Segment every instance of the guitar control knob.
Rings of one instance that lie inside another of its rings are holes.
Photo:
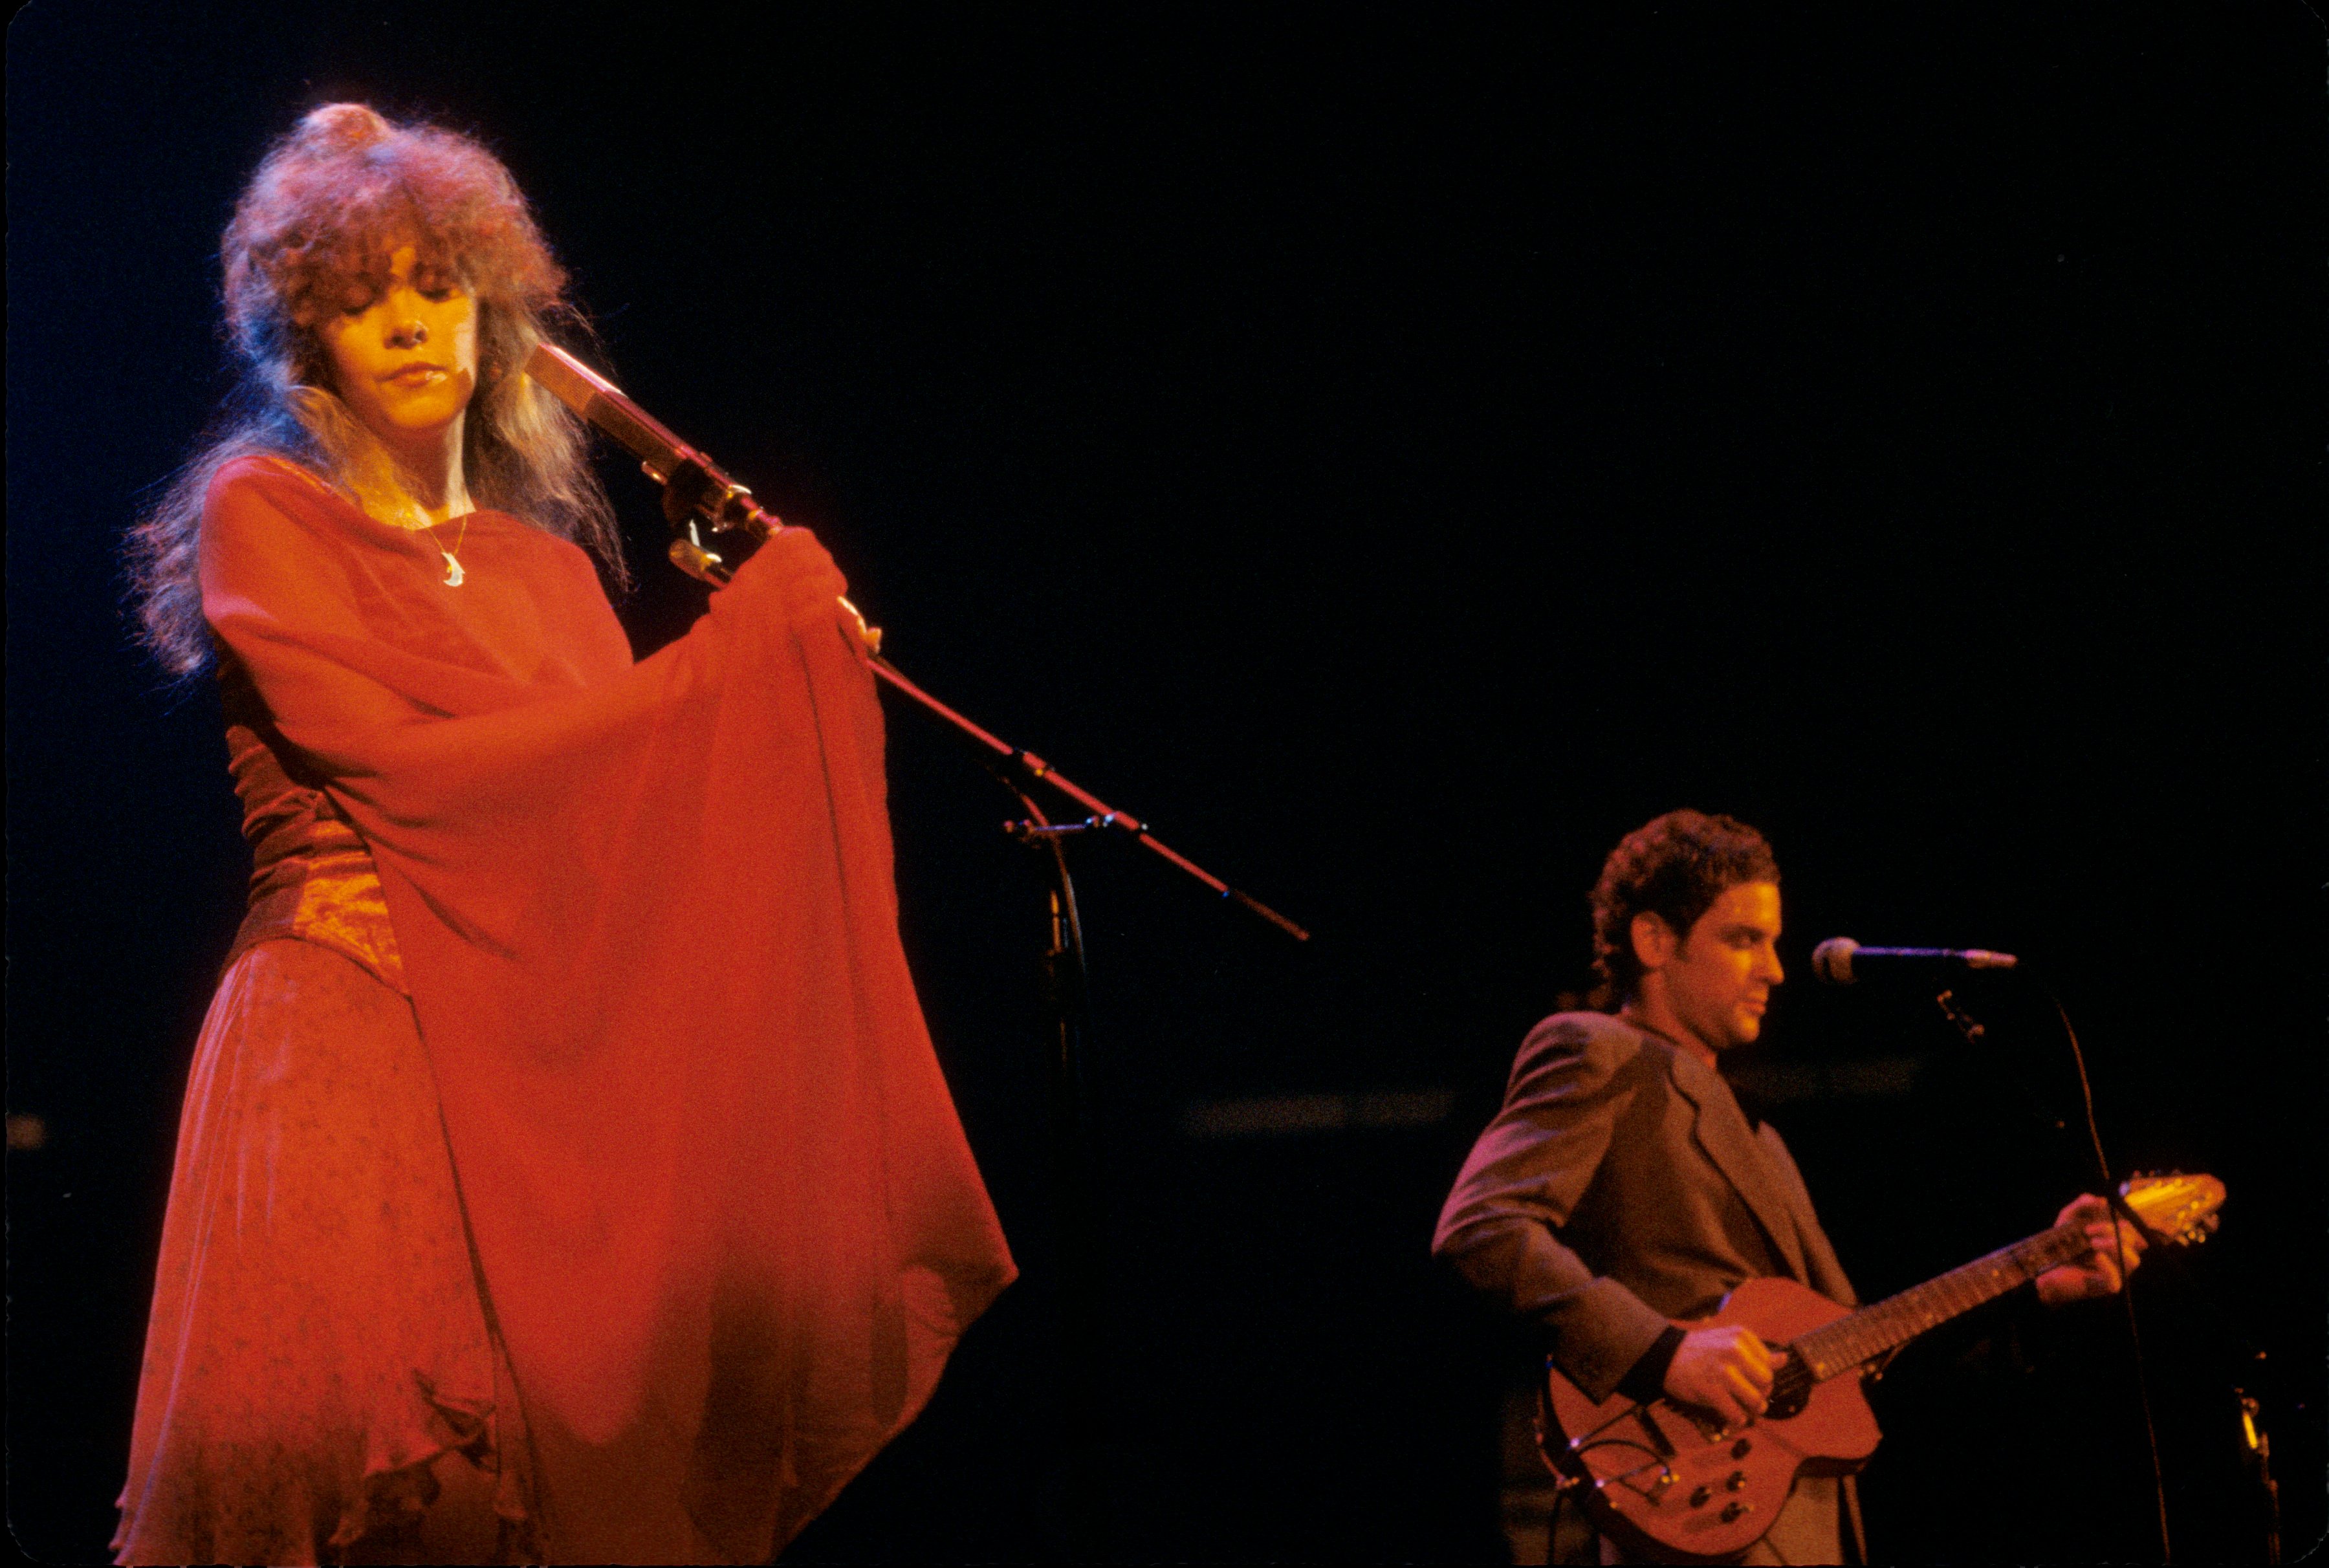
[[[1731,1523],[1752,1511],[1752,1505],[1744,1501],[1734,1500],[1727,1504],[1719,1516],[1723,1523]]]
[[[1735,1460],[1744,1459],[1751,1450],[1752,1444],[1750,1440],[1742,1437],[1730,1448],[1730,1456]]]
[[[1729,1475],[1724,1484],[1727,1490],[1736,1492],[1743,1490],[1747,1483],[1746,1471],[1739,1470]]]
[[[1704,1507],[1711,1498],[1714,1493],[1710,1486],[1701,1485],[1694,1489],[1689,1498],[1690,1505],[1693,1507]]]

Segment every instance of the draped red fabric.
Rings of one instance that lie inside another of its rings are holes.
[[[485,1281],[529,1413],[593,1446],[648,1432],[681,1447],[686,1509],[723,1554],[753,1561],[786,1543],[927,1401],[954,1342],[1015,1272],[932,1051],[898,938],[879,709],[837,572],[811,535],[786,530],[760,550],[686,637],[636,664],[584,554],[514,519],[484,512],[435,531],[457,537],[465,581],[448,587],[438,538],[382,525],[291,465],[257,457],[227,465],[211,490],[201,565],[206,615],[293,750],[316,772],[372,850],[385,892]]]

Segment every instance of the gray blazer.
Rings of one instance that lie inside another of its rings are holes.
[[[1604,1013],[1573,1012],[1551,1017],[1533,1028],[1515,1059],[1502,1110],[1479,1138],[1442,1211],[1433,1249],[1477,1290],[1549,1331],[1551,1358],[1590,1398],[1606,1399],[1673,1319],[1703,1315],[1747,1277],[1788,1276],[1847,1306],[1857,1300],[1818,1222],[1799,1172],[1775,1129],[1750,1127],[1726,1083],[1699,1058],[1659,1037]]]

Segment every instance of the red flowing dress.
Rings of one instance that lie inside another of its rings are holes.
[[[458,536],[464,582],[453,587],[432,537],[382,525],[289,463],[250,457],[222,469],[206,503],[201,583],[228,696],[231,752],[256,858],[252,907],[198,1043],[180,1139],[116,1549],[122,1562],[329,1562],[425,1515],[453,1454],[486,1476],[505,1555],[561,1561],[762,1561],[782,1547],[927,1401],[955,1341],[1015,1272],[926,1033],[897,934],[879,709],[837,572],[809,534],[787,530],[762,548],[687,637],[635,664],[586,555],[512,517],[477,512]]]

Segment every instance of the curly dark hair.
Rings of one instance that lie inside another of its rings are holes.
[[[1607,1010],[1630,998],[1641,974],[1629,935],[1633,918],[1642,913],[1656,914],[1676,933],[1684,935],[1727,889],[1741,884],[1779,881],[1779,872],[1771,847],[1758,830],[1731,817],[1684,809],[1664,813],[1626,836],[1610,853],[1589,896],[1593,924],[1594,971],[1598,981],[1591,1005]]]
[[[467,490],[476,500],[593,550],[618,587],[627,583],[614,513],[587,459],[587,433],[568,410],[521,372],[533,347],[555,329],[587,342],[589,324],[565,297],[566,275],[549,251],[509,171],[476,139],[430,125],[394,123],[363,104],[336,103],[316,108],[269,149],[239,201],[221,244],[224,325],[240,372],[220,418],[125,541],[130,591],[141,640],[173,675],[193,675],[211,658],[197,577],[203,502],[212,476],[229,460],[258,452],[289,459],[354,500],[351,478],[373,455],[369,440],[333,389],[328,356],[315,329],[327,314],[381,287],[391,238],[414,243],[421,266],[456,277],[477,299],[480,385],[464,434]]]

